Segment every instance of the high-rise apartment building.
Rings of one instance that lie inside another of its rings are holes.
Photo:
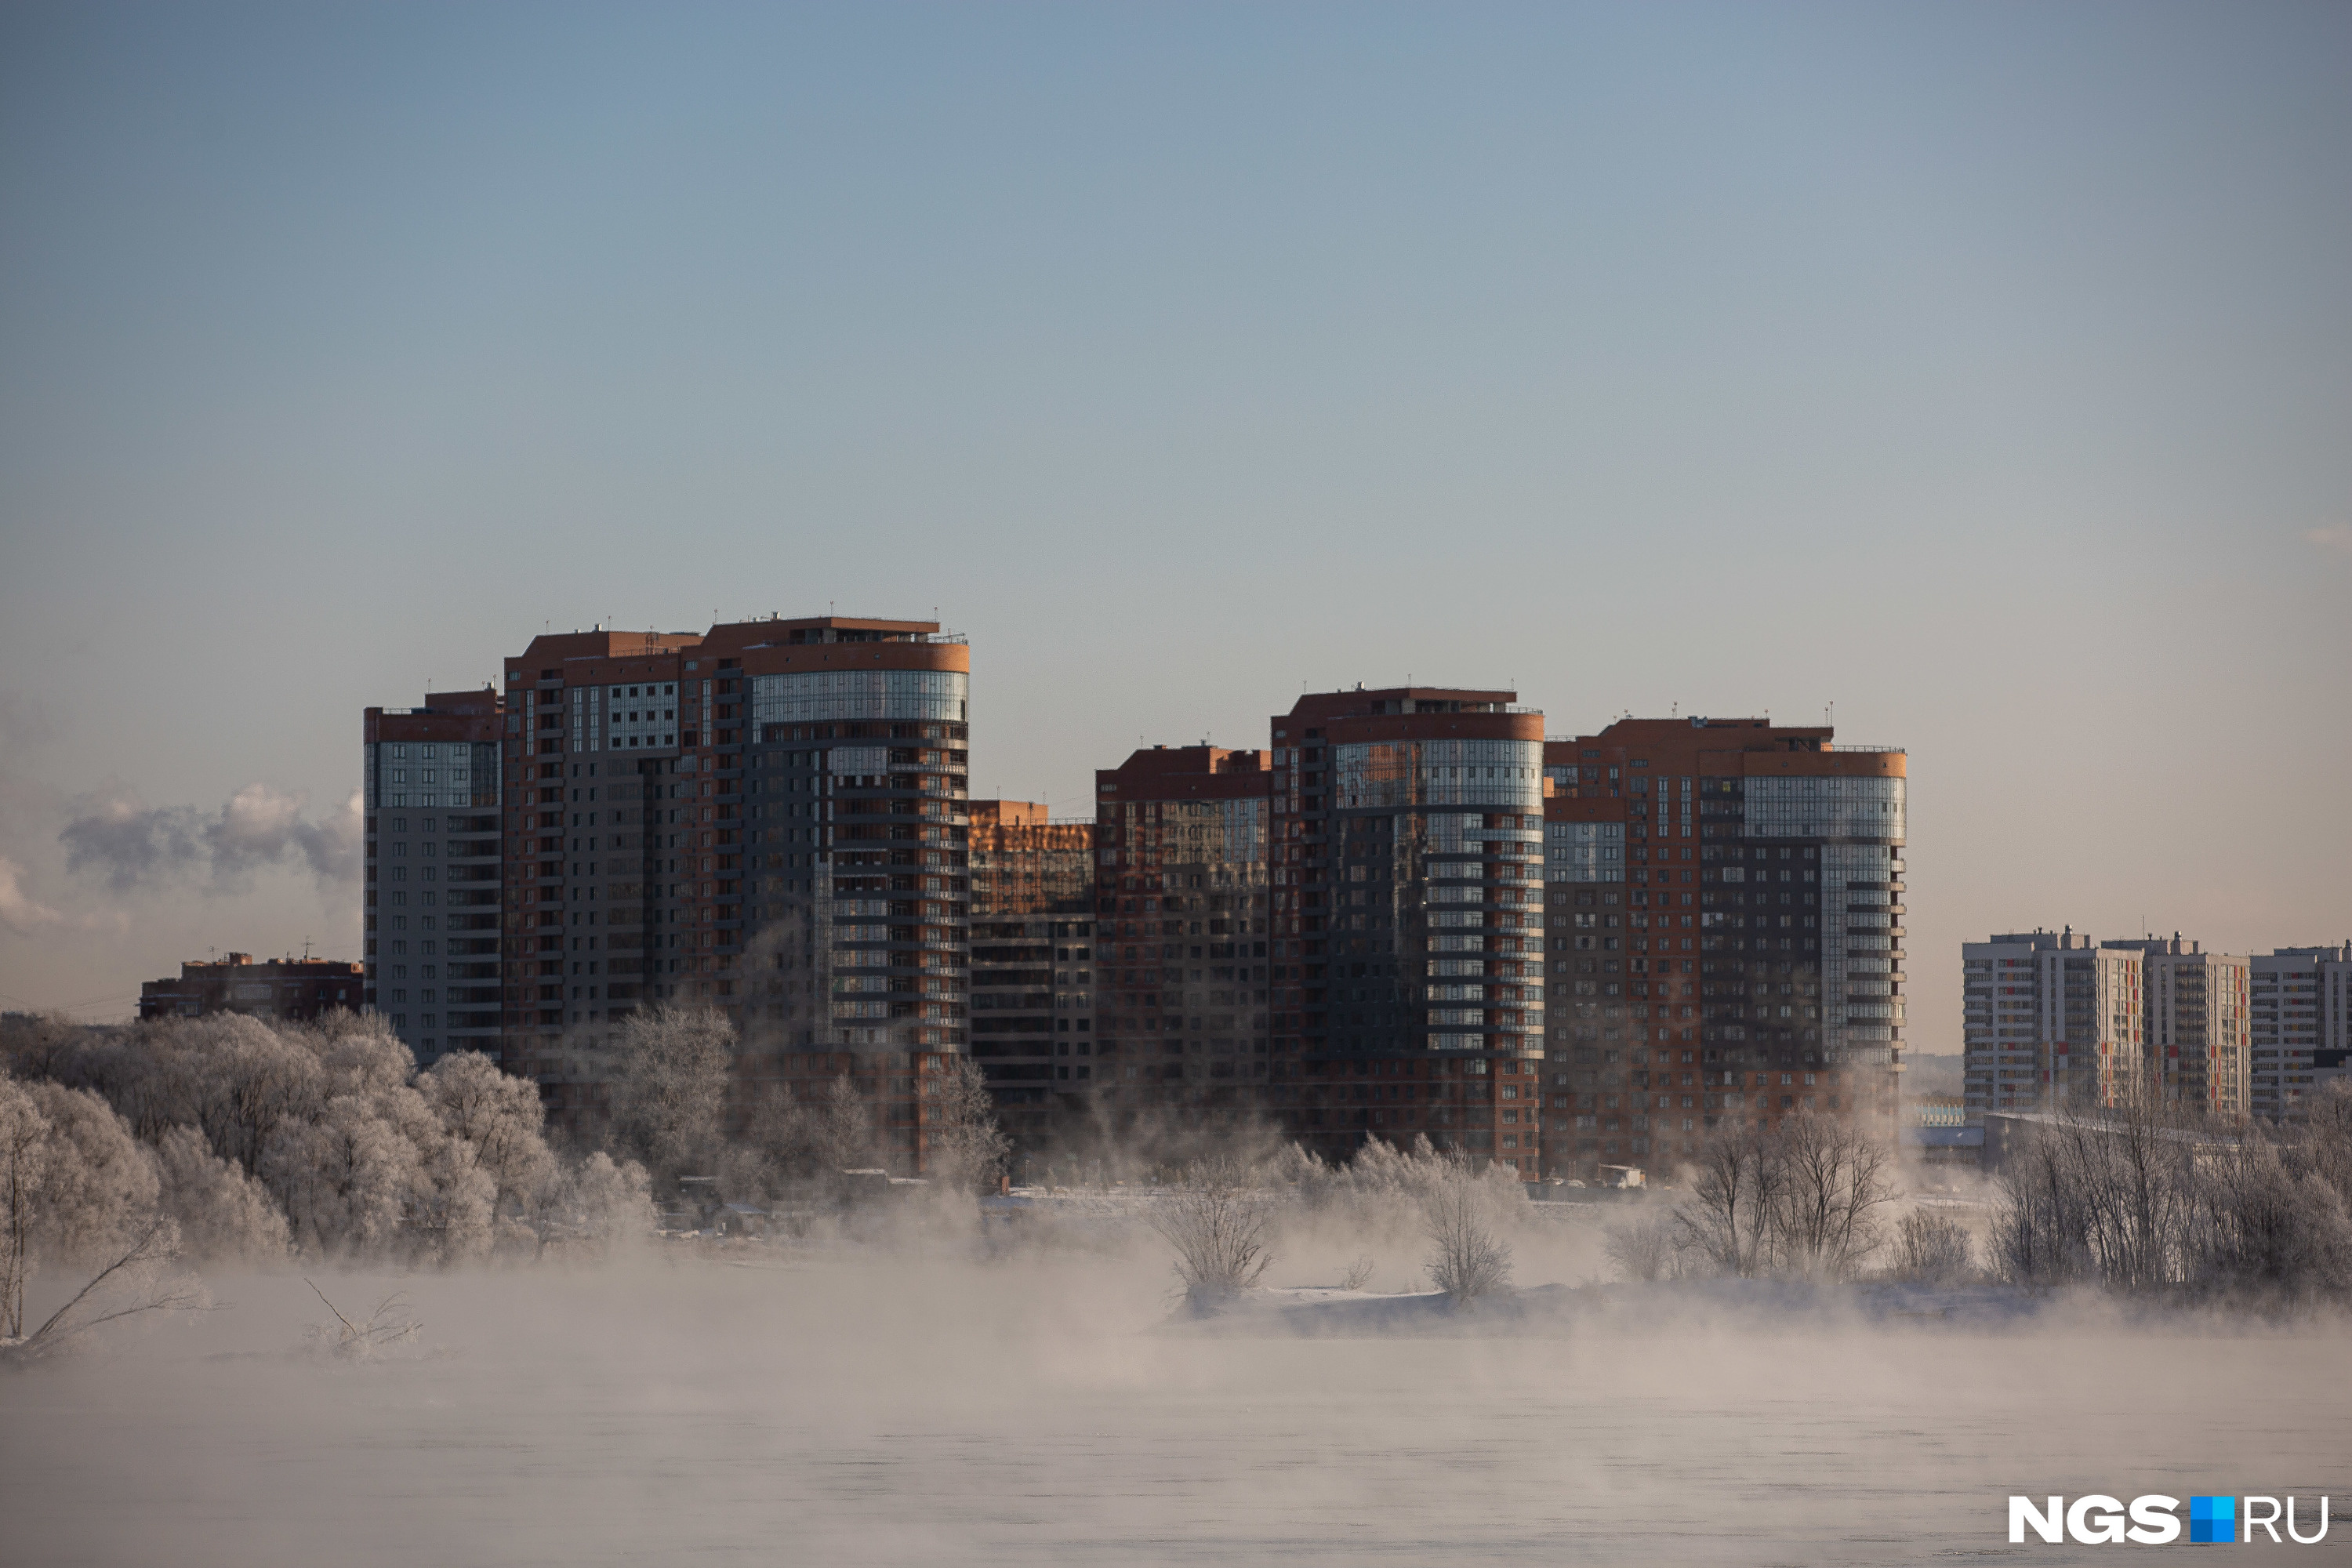
[[[507,1028],[509,1054],[565,1098],[566,1038],[651,1002],[692,1001],[725,1009],[753,1054],[810,1054],[774,1068],[794,1078],[816,1058],[886,1052],[888,1061],[856,1058],[879,1085],[912,1084],[919,1058],[963,1047],[969,952],[966,873],[969,647],[932,622],[832,617],[719,624],[704,634],[605,632],[542,636],[506,664]],[[919,1127],[892,1118],[892,1137],[919,1157]]]
[[[1963,945],[1964,1107],[1969,1122],[1979,1125],[1988,1111],[2044,1112],[2066,1106],[2110,1105],[2147,1077],[2143,964],[2138,952],[2116,944],[2097,945],[2069,929],[2009,934]]]
[[[2341,1075],[2347,1047],[2352,1047],[2352,942],[2332,947],[2284,948],[2249,960],[2251,1112],[2276,1122],[2292,1118],[2328,1078]]]
[[[2243,1116],[2251,1104],[2251,960],[2246,956],[2203,952],[2198,942],[2182,941],[2176,935],[2169,943],[2143,947],[2147,1007],[2147,1038],[2167,1098],[2197,1105],[2212,1114]]]
[[[1295,1138],[1330,1158],[1343,1158],[1370,1136],[1401,1141],[1418,1136],[1536,1174],[1539,1158],[1537,1088],[1545,1039],[1542,733],[1540,713],[1515,708],[1511,691],[1412,688],[1311,694],[1272,721],[1272,1106]]]
[[[1552,993],[1545,1132],[1546,1168],[1565,1173],[1688,1155],[1724,1117],[1769,1120],[1804,1110],[1859,1118],[1893,1139],[1904,1019],[1903,862],[1907,758],[1899,747],[1835,744],[1831,729],[1777,727],[1763,719],[1623,720],[1595,734],[1545,744],[1545,895]]]
[[[1095,823],[1053,821],[1042,803],[992,800],[971,802],[969,868],[971,927],[969,1050],[984,1074],[1005,1131],[1024,1151],[1039,1148],[1050,1139],[1057,1110],[1094,1091],[1097,1066],[1094,1022]]]
[[[2143,959],[2144,1037],[2154,1080],[2164,1099],[2227,1119],[2246,1116],[2252,1102],[2251,964],[2248,957],[2204,952],[2199,942],[2183,940],[2177,932],[2170,938],[2147,938],[2105,942],[2102,946],[2139,952]]]
[[[1097,1056],[1094,1083],[1114,1110],[1189,1106],[1245,1110],[1263,1105],[1272,1061],[1269,1017],[1270,866],[1275,779],[1266,752],[1203,746],[1139,749],[1118,767],[1096,773]]]
[[[424,1066],[454,1049],[502,1056],[504,964],[499,932],[499,803],[504,777],[502,697],[495,689],[427,694],[423,708],[364,710],[362,790],[364,833],[364,1005],[382,1016]]]

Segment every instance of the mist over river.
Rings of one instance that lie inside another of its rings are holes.
[[[1162,1331],[1163,1284],[1137,1262],[902,1262],[846,1255],[796,1266],[646,1262],[580,1271],[317,1278],[347,1310],[404,1288],[425,1325],[415,1348],[358,1362],[301,1350],[304,1328],[325,1315],[297,1273],[219,1280],[231,1309],[135,1334],[0,1382],[0,1475],[11,1563],[1118,1563],[1527,1561],[1530,1563],[1901,1563],[1989,1551],[2009,1561],[2087,1561],[2092,1547],[2006,1547],[2006,1492],[2325,1490],[2344,1431],[2345,1340],[2332,1333],[2154,1333],[2100,1323],[2027,1331],[1755,1322],[1536,1338],[1218,1338]]]
[[[1520,1336],[1318,1338],[1171,1332],[1160,1265],[1114,1258],[948,1263],[847,1252],[795,1263],[645,1260],[594,1269],[313,1277],[346,1312],[403,1289],[425,1327],[415,1344],[356,1362],[303,1348],[304,1330],[327,1313],[296,1273],[215,1279],[226,1310],[100,1339],[92,1350],[0,1379],[0,1560],[23,1564],[355,1564],[1265,1563],[1893,1563],[1988,1554],[2019,1563],[2095,1561],[2098,1548],[2006,1544],[2007,1493],[2294,1492],[2308,1503],[2341,1481],[2348,1342],[2334,1329],[2141,1325],[2055,1313],[2021,1328],[1736,1315]]]

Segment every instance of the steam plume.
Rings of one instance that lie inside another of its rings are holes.
[[[306,868],[321,885],[355,881],[361,870],[361,797],[354,792],[341,811],[313,819],[304,816],[307,797],[257,782],[238,790],[211,819],[194,806],[143,807],[128,796],[102,799],[62,830],[69,871],[99,874],[117,894],[189,878],[204,880],[214,892],[240,889],[257,868],[290,864]]]

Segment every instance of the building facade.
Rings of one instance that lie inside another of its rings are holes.
[[[971,927],[969,1050],[986,1078],[1004,1130],[1024,1153],[1048,1143],[1060,1112],[1077,1110],[1094,1089],[1097,1067],[1094,1007],[1095,823],[1053,821],[1042,803],[992,800],[971,802],[969,868]]]
[[[2252,1101],[2251,960],[2244,956],[2204,952],[2197,941],[2184,941],[2177,931],[2171,938],[2142,938],[2105,942],[2103,946],[2140,953],[2144,966],[2143,1030],[2152,1080],[2164,1099],[2226,1120],[2247,1116]]]
[[[2282,948],[2249,960],[2251,1112],[2275,1122],[2294,1118],[2304,1101],[2332,1078],[2343,1076],[2347,1047],[2352,1046],[2352,1026],[2347,1023],[2347,1007],[2352,1005],[2352,942],[2332,947]]]
[[[452,1050],[476,1050],[500,1059],[505,1050],[504,1003],[507,965],[500,935],[501,842],[499,807],[506,771],[503,698],[496,689],[427,694],[423,707],[406,710],[366,709],[363,715],[364,909],[365,1006],[384,1018],[424,1066]]]
[[[142,1020],[170,1017],[192,1017],[227,1012],[273,1019],[309,1020],[338,1009],[358,1013],[364,1007],[364,973],[362,963],[305,957],[256,962],[251,954],[233,952],[217,960],[184,962],[178,979],[161,979],[142,984],[139,1014]]]
[[[1261,1109],[1272,1074],[1270,853],[1274,818],[1274,776],[1266,752],[1203,746],[1139,749],[1119,766],[1096,773],[1097,1093],[1113,1116],[1161,1108]]]
[[[1599,1163],[1664,1163],[1689,1154],[1726,1118],[1769,1121],[1803,1110],[1852,1117],[1894,1139],[1904,1024],[1904,859],[1907,756],[1897,747],[1835,744],[1831,729],[1777,727],[1761,719],[1622,720],[1597,734],[1549,742],[1544,748],[1544,873],[1551,986],[1544,1169],[1588,1176]]]
[[[506,1034],[510,1064],[540,1079],[558,1112],[593,1108],[593,1090],[576,1043],[641,1006],[675,1001],[724,1010],[744,1040],[738,1077],[818,1084],[845,1070],[877,1095],[887,1159],[919,1169],[924,1147],[917,1082],[966,1044],[969,942],[967,866],[969,647],[931,622],[829,616],[721,623],[700,634],[593,632],[539,637],[505,666]]]
[[[1971,1126],[1991,1112],[2043,1113],[2068,1106],[2111,1105],[2147,1074],[2145,976],[2140,953],[2114,944],[2097,945],[2068,928],[2055,933],[2043,931],[1994,936],[1985,942],[1963,943],[1964,1110]]]
[[[1302,1145],[1337,1161],[1373,1136],[1401,1142],[1417,1137],[1535,1175],[1539,1168],[1538,1070],[1545,1053],[1542,720],[1508,691],[1419,687],[1310,694],[1272,721],[1271,1109]]]

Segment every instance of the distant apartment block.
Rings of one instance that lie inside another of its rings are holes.
[[[2352,942],[2332,947],[2282,948],[2249,960],[2252,1112],[2276,1122],[2293,1118],[2304,1102],[2333,1079],[2345,1076],[2347,1051],[2352,1046]]]
[[[216,961],[184,962],[179,976],[143,983],[138,1016],[143,1020],[235,1013],[272,1019],[309,1020],[339,1008],[357,1013],[363,1008],[363,973],[362,963],[310,958],[256,961],[250,953],[230,952]]]
[[[2011,934],[1963,945],[1966,1100],[1972,1122],[1990,1112],[2051,1110],[2069,1105],[2109,1105],[2141,1090],[2223,1119],[2242,1118],[2255,1110],[2253,965],[2275,963],[2277,974],[2314,975],[2311,959],[2263,961],[2202,952],[2200,943],[2176,936],[2093,942],[2067,930]],[[2263,1021],[2282,1041],[2288,1018],[2274,1008]],[[2265,998],[2281,1000],[2284,980],[2272,984]]]
[[[1006,1131],[1024,1148],[1043,1141],[1063,1100],[1092,1093],[1099,1066],[1095,1025],[1095,822],[1054,821],[1040,803],[993,800],[971,802],[969,869],[971,925],[969,1053],[981,1066]]]
[[[1545,1050],[1542,718],[1508,691],[1418,687],[1309,694],[1272,721],[1272,1110],[1303,1145],[1339,1159],[1372,1135],[1403,1142],[1416,1136],[1536,1175],[1540,1168],[1538,1070]]]
[[[2143,960],[2143,1035],[2155,1081],[2164,1098],[2226,1119],[2246,1116],[2251,1106],[2251,962],[2248,957],[2203,952],[2199,942],[2173,936],[2104,942],[2103,948],[2137,952]]]
[[[1119,767],[1096,773],[1096,1089],[1112,1108],[1175,1107],[1260,1108],[1272,1073],[1269,969],[1275,775],[1269,753],[1202,745],[1136,750]]]
[[[2099,945],[2068,928],[2056,932],[2042,931],[1993,936],[1989,942],[1963,943],[1964,1107],[1969,1123],[1980,1126],[1989,1111],[2042,1112],[2068,1105],[2108,1105],[2147,1074],[2143,962],[2137,951],[2114,944]]]
[[[499,809],[507,766],[501,753],[504,700],[495,689],[426,694],[424,707],[407,710],[370,708],[363,712],[364,926],[367,1006],[384,1018],[424,1066],[458,1048],[502,1056],[504,963],[499,935],[501,871]]]
[[[1565,1173],[1690,1154],[1724,1119],[1769,1121],[1804,1110],[1858,1118],[1893,1139],[1904,1023],[1904,861],[1907,758],[1898,747],[1835,744],[1831,729],[1774,726],[1763,719],[1623,720],[1598,733],[1544,745],[1545,888],[1551,994],[1544,1167]]]

